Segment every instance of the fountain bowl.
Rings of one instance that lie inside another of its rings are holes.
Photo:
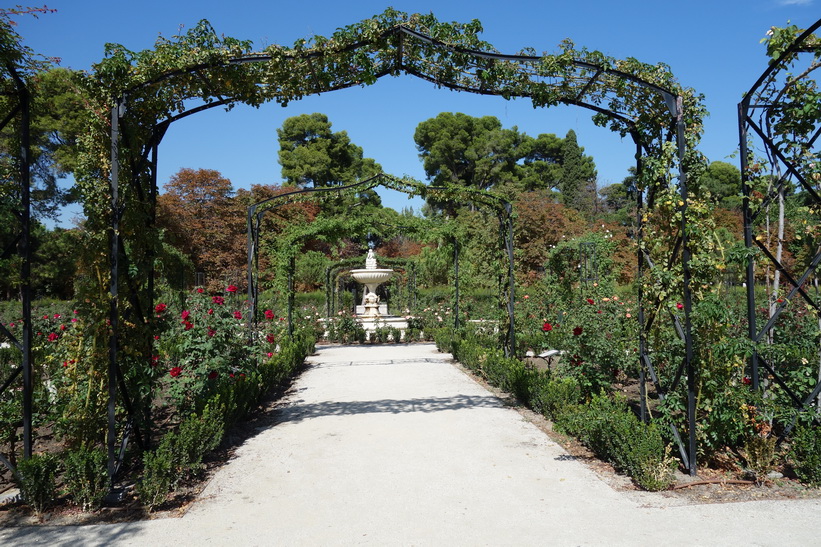
[[[357,281],[369,287],[373,287],[389,280],[394,275],[394,270],[381,268],[382,269],[356,269],[350,270],[351,276]]]

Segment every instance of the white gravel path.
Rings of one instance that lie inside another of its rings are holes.
[[[310,367],[297,382],[278,424],[249,439],[237,450],[236,457],[217,472],[200,497],[183,517],[113,525],[0,529],[0,545],[135,545],[154,546],[221,545],[642,545],[805,545],[820,544],[821,500],[765,501],[711,505],[685,505],[659,494],[615,491],[523,418],[450,363],[450,355],[437,353],[432,345],[319,347]]]

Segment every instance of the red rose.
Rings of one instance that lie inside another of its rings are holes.
[[[184,326],[184,330],[190,330],[193,328],[193,324],[187,320],[183,322]]]
[[[266,341],[272,344],[275,343],[275,338],[274,334],[270,333],[266,335]]]
[[[679,309],[680,310],[684,308],[683,304],[681,303],[677,303],[676,305],[677,309]]]
[[[234,293],[238,290],[236,286],[232,285],[229,285],[226,289],[226,291],[230,293]]]
[[[224,303],[224,298],[220,296],[213,296],[212,299],[213,303],[214,303],[218,305],[223,305]]]
[[[164,303],[160,303],[155,306],[155,311],[156,313],[160,313],[164,312],[167,308],[167,305]]]
[[[587,300],[588,304],[593,305],[595,303],[593,299],[588,298]]]
[[[48,340],[51,342],[58,340],[59,336],[55,333],[50,333],[48,336]]]
[[[190,313],[188,310],[184,310],[181,315],[181,318],[184,320],[188,319],[189,315],[190,317]]]
[[[581,327],[575,327],[573,330],[573,334],[574,336],[578,336],[582,334],[583,330],[583,328]]]
[[[62,316],[58,313],[55,313],[53,316],[54,319],[58,319]]]
[[[169,370],[170,377],[178,377],[182,372],[182,371],[181,367],[174,367]]]
[[[213,337],[216,333],[216,331],[212,328],[208,328],[207,333],[207,334],[209,337]]]
[[[547,332],[552,331],[553,327],[550,323],[546,322],[545,321],[542,328],[543,332]]]
[[[267,320],[273,320],[275,316],[274,312],[271,310],[265,310],[264,315]]]
[[[198,287],[196,290],[196,292],[200,294],[204,293],[204,289],[202,287]]]
[[[752,383],[750,378],[745,376],[744,378],[743,376],[742,383],[745,385],[749,385]]]
[[[239,311],[235,311],[233,314],[234,318],[238,319],[242,319],[243,317],[241,312]]]

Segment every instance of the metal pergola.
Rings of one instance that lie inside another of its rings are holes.
[[[684,271],[684,322],[675,321],[686,348],[675,382],[666,390],[662,388],[655,373],[646,335],[655,318],[645,312],[645,304],[639,291],[640,359],[643,369],[648,371],[660,395],[677,387],[682,375],[686,376],[689,438],[687,446],[676,436],[681,456],[692,475],[696,470],[695,417],[695,372],[692,360],[692,337],[690,331],[691,296],[689,282],[690,252],[687,239],[687,187],[685,166],[685,116],[682,97],[674,92],[604,64],[599,65],[583,60],[570,60],[561,75],[547,74],[541,64],[543,57],[535,55],[510,55],[469,49],[446,44],[406,26],[397,25],[372,40],[354,43],[341,53],[364,57],[375,67],[376,79],[388,75],[409,74],[449,89],[480,94],[537,99],[533,93],[489,82],[484,78],[489,66],[501,64],[515,68],[521,79],[536,89],[561,88],[562,93],[538,106],[561,103],[583,107],[625,125],[636,146],[638,174],[642,171],[641,157],[650,151],[650,143],[646,142],[635,122],[638,116],[627,108],[619,112],[603,105],[602,91],[632,86],[647,92],[656,99],[646,105],[644,114],[668,120],[669,138],[676,141],[682,216],[679,241],[672,251],[670,261],[680,260]],[[243,97],[226,96],[209,77],[212,71],[218,76],[221,70],[248,65],[263,65],[273,59],[266,54],[248,54],[222,61],[197,65],[167,73],[125,91],[114,99],[110,114],[110,230],[109,249],[110,273],[108,399],[108,473],[113,482],[132,430],[140,440],[140,429],[130,402],[120,366],[121,320],[121,290],[124,281],[132,308],[139,317],[131,317],[132,322],[144,320],[153,302],[153,272],[148,272],[147,294],[136,294],[129,277],[127,265],[143,268],[143,264],[131,264],[121,230],[123,217],[130,205],[121,197],[121,184],[126,183],[150,213],[148,222],[152,223],[155,208],[158,147],[169,126],[176,121],[211,108],[243,102]],[[203,104],[170,114],[163,121],[140,119],[140,99],[144,96],[154,96],[158,88],[179,78],[192,78],[206,83],[198,93],[214,93]],[[299,92],[305,95],[330,91],[373,82],[361,80],[354,69],[348,78],[329,82],[317,77],[325,60],[323,51],[315,51],[286,58],[295,73],[306,75]],[[23,354],[24,396],[30,401],[32,389],[30,371],[30,343],[25,336],[19,345]],[[511,258],[507,299],[510,319],[508,345],[513,348],[513,278]],[[119,395],[128,416],[118,453],[117,399]],[[641,211],[653,205],[653,189],[637,197],[640,241],[643,223]],[[27,253],[29,205],[23,206],[21,242]],[[640,276],[645,268],[654,266],[639,244],[638,268]],[[511,207],[507,204],[502,232],[512,233]],[[24,407],[24,426],[30,454],[31,418]],[[30,292],[23,286],[23,307],[30,310]],[[20,181],[25,196],[29,187],[27,169]],[[449,76],[457,56],[461,67],[456,77]],[[143,139],[135,128],[146,128],[149,136]],[[512,257],[512,235],[505,250]],[[257,289],[255,280],[249,278],[249,291]],[[127,166],[128,177],[121,177],[121,166]],[[21,104],[25,101],[26,91],[20,91]]]
[[[776,140],[772,125],[781,110],[789,106],[789,98],[783,94],[785,87],[793,84],[791,75],[785,75],[792,60],[809,55],[818,55],[821,48],[813,34],[821,27],[821,19],[799,35],[766,69],[747,92],[738,106],[739,139],[743,197],[744,240],[749,256],[745,271],[747,304],[748,336],[753,345],[752,354],[749,361],[751,388],[755,390],[764,389],[763,375],[784,390],[796,409],[795,416],[780,435],[779,442],[791,431],[799,414],[809,409],[816,403],[821,390],[821,380],[807,393],[798,393],[786,383],[783,372],[763,357],[756,346],[764,342],[775,327],[779,318],[793,300],[800,298],[817,314],[821,314],[821,299],[806,289],[808,281],[816,272],[821,261],[821,249],[817,249],[806,268],[799,270],[792,269],[783,260],[779,260],[757,233],[757,223],[767,212],[768,206],[776,200],[789,182],[795,182],[804,193],[811,206],[816,208],[816,219],[821,211],[821,197],[805,172],[799,158],[791,157]],[[778,302],[774,311],[763,326],[759,326],[756,311],[754,249],[763,257],[762,263],[771,265],[779,271],[790,288]],[[751,202],[754,176],[751,170],[752,153],[751,146],[755,138],[769,158],[777,177],[770,192],[757,208]],[[802,144],[808,151],[817,148],[821,134],[821,125],[816,124],[804,133]],[[816,424],[821,425],[817,412],[813,417]],[[792,134],[792,139],[798,139],[799,135]]]

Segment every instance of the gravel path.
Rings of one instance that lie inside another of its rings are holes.
[[[536,428],[450,363],[450,355],[437,353],[431,344],[420,345],[321,347],[294,388],[276,426],[261,431],[237,450],[236,457],[217,472],[184,517],[111,525],[17,528],[0,530],[0,545],[418,545],[640,545],[658,543],[673,545],[807,545],[821,542],[815,524],[821,514],[821,500],[767,501],[713,505],[688,505],[660,494],[615,491]]]

